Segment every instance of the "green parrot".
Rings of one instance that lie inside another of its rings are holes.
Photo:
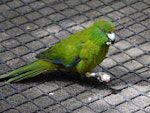
[[[91,26],[84,30],[82,30],[76,33],[71,35],[67,38],[54,45],[45,51],[40,53],[36,57],[38,60],[30,64],[17,69],[6,74],[0,76],[0,79],[6,78],[10,78],[6,81],[9,82],[16,82],[29,78],[36,76],[48,70],[59,69],[66,69],[66,70],[78,72],[79,74],[83,74],[88,77],[94,77],[100,80],[108,82],[110,79],[110,75],[108,75],[102,72],[92,73],[91,74],[91,70],[103,61],[108,51],[110,45],[114,43],[115,39],[114,29],[114,25],[112,22],[105,20],[99,20],[92,24]],[[16,75],[18,76],[13,76]]]

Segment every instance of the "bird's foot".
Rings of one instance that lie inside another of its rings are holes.
[[[103,72],[92,73],[88,72],[84,75],[86,75],[86,77],[93,77],[97,79],[102,82],[109,82],[111,78],[112,77],[108,74]]]

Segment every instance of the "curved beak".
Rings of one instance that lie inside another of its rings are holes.
[[[106,44],[109,45],[114,44],[115,40],[115,33],[110,33],[108,34],[107,35],[107,36],[109,40]]]

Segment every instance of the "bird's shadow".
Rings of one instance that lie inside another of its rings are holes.
[[[113,70],[109,70],[110,73],[114,73],[114,75],[115,75],[111,81],[107,84],[103,82],[99,82],[97,79],[93,78],[88,78],[84,76],[86,75],[81,75],[77,73],[73,72],[69,72],[62,70],[52,71],[48,71],[39,75],[35,77],[24,80],[16,83],[17,84],[35,84],[33,85],[40,84],[46,82],[55,81],[59,82],[60,81],[64,83],[70,82],[80,84],[82,86],[88,87],[92,87],[101,90],[105,90],[103,89],[110,90],[114,94],[116,94],[120,92],[125,88],[128,87],[128,84],[134,84],[142,86],[141,85],[136,83],[142,83],[140,82],[145,81],[148,75],[148,71],[144,73],[143,72],[143,76],[141,75],[143,78],[141,78],[137,75],[133,73],[129,73],[125,70],[121,68],[114,68]],[[150,84],[147,82],[143,84],[147,86]],[[124,73],[126,74],[123,76],[119,76]],[[100,71],[99,69],[98,71]]]
[[[27,83],[31,82],[39,84],[45,82],[56,81],[67,82],[71,82],[78,83],[84,85],[90,85],[97,84],[95,83],[99,81],[93,78],[88,78],[83,76],[85,75],[81,75],[79,74],[74,72],[58,71],[48,71],[46,72],[41,74],[35,77],[29,79],[23,80],[17,83]]]
[[[69,72],[63,71],[59,70],[61,71],[48,71],[35,77],[28,79],[18,82],[18,83],[25,84],[32,83],[36,84],[40,84],[45,82],[56,81],[60,81],[65,83],[66,82],[71,82],[79,84],[82,86],[95,88],[100,90],[104,90],[104,89],[108,90],[112,90],[110,91],[114,94],[120,93],[119,92],[122,90],[118,89],[120,90],[113,88],[111,88],[108,84],[104,82],[100,82],[95,78],[89,77],[89,78],[84,75],[82,75],[78,73],[74,72]]]

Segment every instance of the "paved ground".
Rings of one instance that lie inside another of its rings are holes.
[[[42,74],[35,78],[17,83],[8,84],[3,81],[0,81],[0,112],[7,113],[31,113],[29,112],[43,113],[47,112],[52,113],[64,113],[68,112],[79,113],[93,113],[97,112],[102,113],[150,113],[150,72],[149,68],[150,64],[150,55],[149,57],[150,49],[150,32],[149,28],[150,22],[149,16],[150,12],[150,0],[72,0],[1,0],[0,5],[0,75],[36,60],[34,56],[46,48],[58,42],[71,34],[87,27],[94,21],[100,19],[107,19],[115,22],[117,39],[116,43],[111,47],[107,56],[103,63],[96,67],[93,71],[104,71],[112,75],[112,80],[108,85],[117,90],[112,90],[105,85],[85,78],[82,79],[79,75],[72,73],[68,73],[60,71],[52,71]]]

